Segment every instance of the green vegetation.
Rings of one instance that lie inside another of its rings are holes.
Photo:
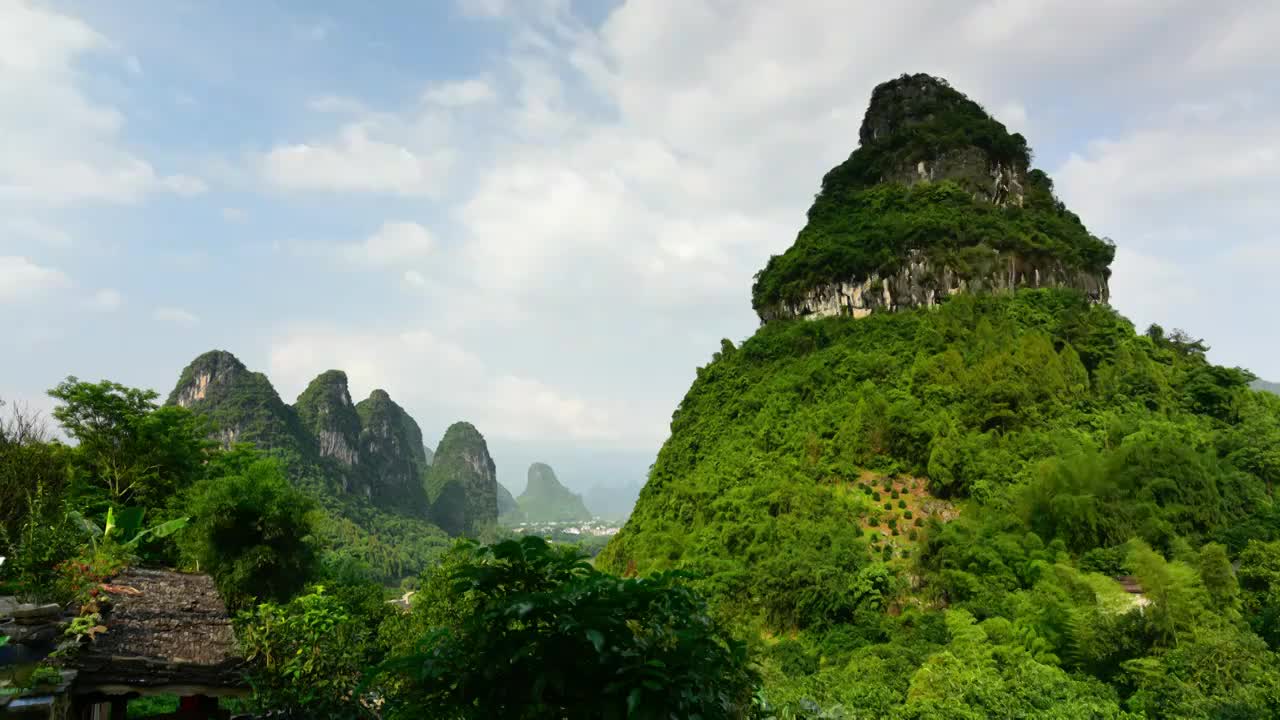
[[[434,522],[451,535],[476,535],[495,525],[498,517],[496,471],[483,437],[471,423],[458,422],[449,427],[437,448],[427,476],[426,488]]]
[[[623,580],[594,570],[574,549],[550,547],[544,540],[532,537],[469,551],[449,572],[455,588],[446,597],[464,605],[448,615],[448,622],[423,636],[414,652],[391,660],[382,667],[396,680],[390,717],[489,718],[597,718],[742,717],[750,702],[754,679],[746,664],[746,647],[732,640],[706,612],[705,604],[670,573]]]
[[[875,716],[930,717],[1047,717],[1032,700],[997,713],[989,701],[961,691],[1007,693],[1013,678],[1055,685],[1061,707],[1106,707],[1100,718],[1125,710],[1163,717],[1263,717],[1280,709],[1280,666],[1266,636],[1277,609],[1267,585],[1280,519],[1272,493],[1280,474],[1280,398],[1248,390],[1249,374],[1209,364],[1202,343],[1155,327],[1140,335],[1115,312],[1068,291],[1025,291],[1012,296],[958,296],[937,310],[768,324],[739,348],[726,341],[675,412],[669,438],[629,523],[597,560],[604,570],[650,572],[676,568],[695,572],[716,609],[751,637],[797,632],[795,641],[760,643],[769,698],[793,710],[808,701]],[[911,534],[868,542],[857,520],[870,516],[879,503],[855,488],[867,472],[928,478],[929,504],[948,501],[960,511],[956,519],[933,515]],[[1115,575],[1137,575],[1150,605],[1144,613],[1127,612]],[[1192,675],[1203,653],[1232,657],[1217,676]],[[1222,613],[1214,598],[1235,598],[1241,614]],[[1000,658],[986,679],[976,674],[982,657]],[[961,628],[966,612],[985,639]],[[929,680],[951,664],[959,675]],[[1238,580],[1225,568],[1242,561]]]
[[[382,507],[411,517],[426,518],[428,511],[427,498],[423,483],[424,475],[429,467],[421,431],[416,421],[383,390],[374,390],[369,397],[355,406],[360,428],[360,445],[366,465],[364,472],[368,474],[373,491],[372,496],[374,503]]]
[[[518,522],[531,522],[535,523],[584,521],[592,519],[593,515],[586,507],[581,496],[571,491],[560,483],[552,468],[544,463],[533,463],[528,469],[526,490],[516,499],[518,508],[517,512],[509,513],[504,520],[511,525]]]
[[[314,573],[314,547],[311,512],[315,506],[309,497],[289,484],[277,460],[254,458],[255,453],[243,451],[217,458],[222,465],[215,477],[198,482],[184,497],[181,507],[194,518],[191,528],[180,536],[179,544],[184,556],[191,559],[196,567],[212,575],[229,607],[240,607],[256,599],[287,599],[299,590]]]
[[[382,391],[375,391],[370,398],[352,407],[344,372],[329,371],[318,376],[299,397],[296,408],[283,403],[264,375],[251,372],[230,353],[215,351],[197,357],[183,372],[169,399],[169,406],[182,405],[209,423],[207,429],[227,447],[245,440],[280,461],[288,480],[309,494],[323,511],[315,519],[315,537],[321,541],[320,558],[331,574],[394,583],[425,570],[450,543],[445,533],[428,520],[427,499],[421,483],[427,464],[419,426]]]

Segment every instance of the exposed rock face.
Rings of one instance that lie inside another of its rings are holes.
[[[561,484],[550,466],[544,463],[533,463],[528,470],[526,489],[517,500],[522,514],[529,522],[555,522],[588,520],[592,519],[592,513],[586,508],[581,497],[568,489]]]
[[[1078,290],[1095,302],[1109,301],[1108,276],[1071,268],[1053,259],[1033,261],[1011,254],[992,252],[989,267],[981,272],[961,272],[947,265],[937,265],[922,255],[917,255],[892,274],[882,278],[877,272],[864,279],[815,286],[800,298],[760,310],[761,319],[766,322],[774,319],[804,317],[813,319],[841,315],[862,318],[876,311],[891,311],[919,307],[933,307],[950,295],[962,292],[1007,293],[1022,288],[1069,288]]]
[[[347,467],[357,466],[360,461],[359,445],[360,421],[350,396],[346,374],[338,370],[330,370],[315,378],[298,398],[295,404],[295,408],[303,425],[316,440],[316,450],[321,458],[330,458]]]
[[[237,442],[251,442],[265,450],[282,450],[302,454],[308,453],[311,444],[294,409],[283,402],[265,375],[249,371],[233,354],[216,349],[199,356],[184,369],[177,384],[167,400],[167,404],[185,407],[210,418],[214,423],[216,436],[226,448]]]
[[[485,527],[496,523],[498,515],[496,469],[483,437],[471,423],[459,422],[450,426],[436,449],[434,461],[427,474],[427,490],[433,521],[451,535],[474,535]]]
[[[423,476],[428,467],[421,430],[415,420],[383,390],[378,389],[354,408],[359,420],[359,445],[365,466],[372,479],[370,498],[379,506],[415,513],[425,512],[426,498],[423,486]]]

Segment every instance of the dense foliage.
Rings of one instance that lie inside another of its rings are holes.
[[[670,573],[626,580],[596,571],[573,549],[550,546],[543,539],[531,537],[472,550],[453,564],[448,575],[453,587],[441,593],[454,611],[441,618],[436,598],[429,594],[419,606],[442,622],[421,639],[411,653],[390,660],[383,668],[397,678],[392,717],[483,718],[741,718],[750,701],[754,678],[747,667],[745,648],[733,640],[707,615],[704,602]]]
[[[227,604],[233,608],[250,603],[255,599],[285,600],[296,593],[314,574],[313,500],[289,484],[277,460],[257,458],[254,451],[242,450],[229,457],[218,458],[224,466],[214,477],[197,483],[181,500],[182,507],[193,519],[191,527],[180,536],[180,548],[197,568],[213,575]]]
[[[738,348],[726,341],[673,415],[672,430],[630,521],[599,559],[605,570],[649,572],[677,568],[698,572],[717,609],[753,635],[800,631],[795,640],[762,640],[771,695],[798,706],[803,697],[842,704],[851,717],[969,717],[915,711],[924,688],[980,688],[964,676],[982,665],[962,660],[953,686],[926,680],[957,640],[959,614],[942,620],[938,607],[967,612],[987,637],[997,673],[1014,672],[1006,655],[1020,651],[1025,672],[1059,686],[1076,702],[1096,703],[1161,717],[1259,717],[1278,711],[1276,647],[1252,632],[1276,616],[1273,593],[1263,589],[1280,535],[1280,512],[1271,494],[1280,474],[1280,398],[1252,391],[1248,373],[1208,364],[1203,343],[1155,327],[1141,335],[1113,311],[1067,291],[1025,291],[1011,297],[958,296],[938,310],[769,324]],[[1129,612],[1114,576],[1135,575],[1150,606],[1143,613]],[[1018,717],[1035,706],[997,712],[981,700],[947,696],[975,717]],[[1231,656],[1212,677],[1197,672],[1197,652]],[[915,477],[927,478],[925,495],[908,495]],[[1075,673],[1094,684],[1072,685],[1064,673]],[[1185,683],[1175,698],[1166,685]]]

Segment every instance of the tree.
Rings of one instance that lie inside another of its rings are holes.
[[[77,441],[76,464],[77,474],[87,490],[104,492],[109,503],[162,504],[172,493],[201,476],[201,468],[213,443],[209,441],[203,421],[185,409],[178,407],[158,407],[154,401],[158,395],[153,391],[131,388],[109,381],[90,383],[69,377],[48,394],[64,403],[52,412],[69,436]]]
[[[312,539],[314,501],[288,483],[278,462],[273,459],[259,459],[238,474],[204,479],[193,486],[185,497],[184,510],[192,518],[190,526],[179,535],[179,545],[185,560],[214,577],[225,600],[233,608],[242,607],[256,600],[286,600],[304,586],[315,570],[315,556]]]
[[[746,711],[755,681],[743,645],[732,640],[708,614],[704,601],[671,573],[626,580],[594,570],[576,549],[555,547],[535,536],[469,550],[469,558],[453,570],[454,592],[473,599],[474,611],[422,638],[416,652],[393,659],[381,667],[399,687],[391,704],[391,717],[488,718],[666,718],[671,717],[738,718]]]

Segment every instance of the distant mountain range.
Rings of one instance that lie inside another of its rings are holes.
[[[1254,389],[1273,393],[1280,394],[1280,383],[1269,382],[1262,380],[1257,380],[1251,385]]]

